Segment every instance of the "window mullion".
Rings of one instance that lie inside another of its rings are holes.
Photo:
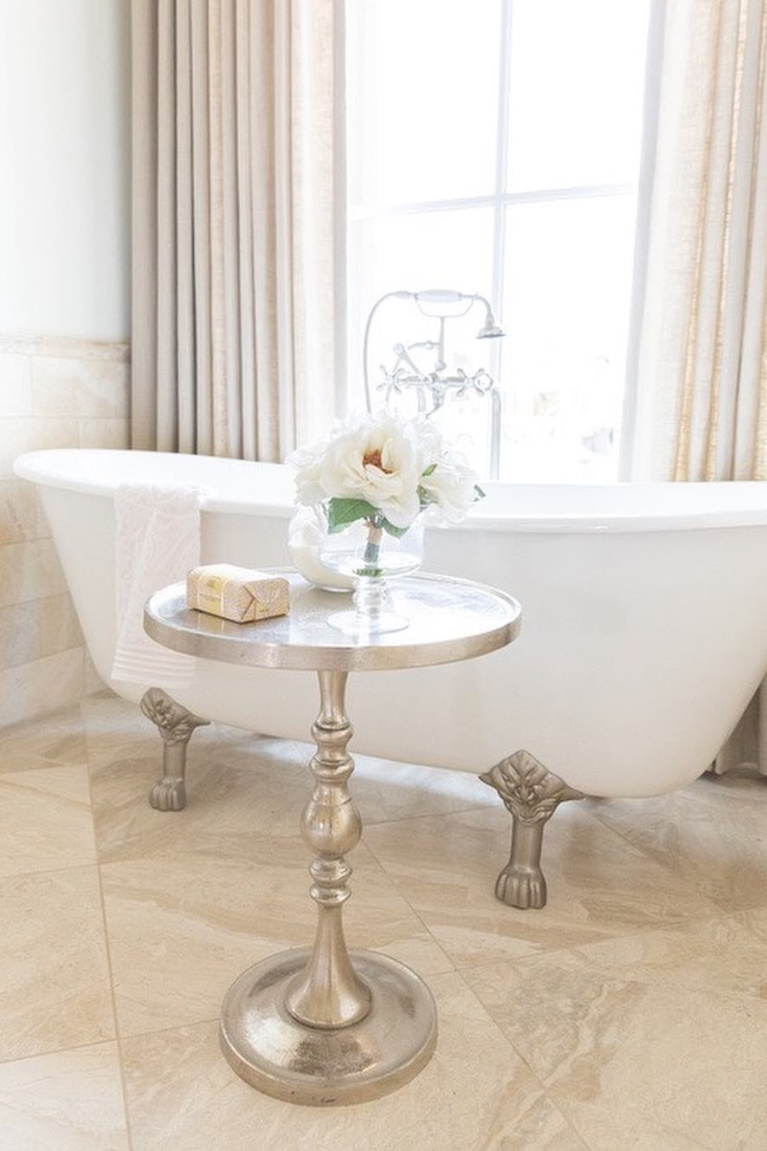
[[[504,292],[504,258],[506,235],[506,206],[504,197],[508,159],[510,73],[512,22],[512,0],[501,0],[499,68],[497,114],[495,185],[493,207],[493,280],[491,296],[497,315],[502,316]],[[498,479],[500,464],[501,411],[500,400],[495,400],[490,447],[490,476]],[[503,353],[502,340],[494,340],[491,355],[491,370],[496,382],[496,386],[500,389]]]

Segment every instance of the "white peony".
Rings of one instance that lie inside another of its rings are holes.
[[[473,503],[480,497],[476,474],[472,471],[461,453],[450,449],[444,449],[437,460],[433,460],[424,470],[420,483],[430,505],[435,505],[447,522],[456,523],[463,519]]]
[[[426,506],[438,512],[450,523],[458,522],[481,495],[476,476],[461,453],[446,446],[434,425],[424,421],[401,422],[384,412],[374,415],[366,415],[339,429],[314,447],[294,452],[288,462],[296,469],[297,503],[313,507],[328,500],[362,500],[374,507],[394,528],[407,529]]]
[[[365,500],[378,510],[395,527],[408,528],[420,513],[419,483],[421,455],[415,425],[401,423],[386,413],[380,413],[373,416],[365,416],[311,449],[295,452],[289,461],[297,470],[297,501],[302,504],[314,505],[330,498]]]

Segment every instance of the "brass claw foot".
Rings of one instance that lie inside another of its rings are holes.
[[[150,805],[155,809],[161,811],[180,811],[186,806],[186,798],[185,779],[164,777],[157,782],[150,788],[149,799]]]
[[[187,746],[195,729],[210,722],[196,716],[177,703],[160,688],[150,688],[141,699],[141,710],[157,727],[163,740],[163,766],[161,779],[152,786],[149,795],[150,806],[159,811],[178,811],[183,809],[186,803],[185,775]]]
[[[512,816],[512,840],[510,861],[497,878],[495,893],[499,900],[518,909],[539,909],[545,906],[547,898],[546,882],[540,864],[544,826],[562,801],[584,798],[581,793],[569,787],[557,776],[551,773],[528,752],[520,750],[480,776],[481,780],[496,790]]]
[[[497,898],[508,905],[520,909],[539,909],[545,906],[547,898],[547,890],[545,878],[540,867],[530,867],[510,862],[500,873],[496,882],[495,893]]]

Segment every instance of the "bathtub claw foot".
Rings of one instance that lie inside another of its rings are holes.
[[[495,893],[497,898],[509,906],[519,909],[539,909],[545,906],[547,897],[546,881],[540,867],[532,867],[522,864],[514,864],[510,862],[500,873],[496,882]]]
[[[559,804],[565,801],[583,798],[581,793],[569,787],[557,776],[550,772],[528,752],[521,749],[479,777],[498,792],[513,820],[510,861],[497,878],[495,896],[507,905],[520,909],[539,909],[545,906],[547,898],[546,882],[540,864],[544,828]]]
[[[149,794],[150,805],[158,811],[178,811],[184,809],[186,802],[185,775],[187,746],[195,728],[210,723],[185,709],[160,688],[150,688],[141,699],[141,710],[157,727],[163,740],[163,757],[162,776],[152,787]]]
[[[172,778],[164,777],[153,785],[149,794],[149,801],[152,808],[161,811],[180,811],[186,806],[186,797],[185,780],[181,778]]]

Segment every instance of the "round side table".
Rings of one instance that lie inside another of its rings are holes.
[[[352,870],[345,857],[360,840],[362,821],[347,784],[355,764],[345,750],[353,732],[344,706],[348,673],[422,667],[474,658],[508,645],[519,632],[522,611],[517,601],[497,590],[457,579],[418,575],[396,581],[397,610],[412,621],[407,629],[382,635],[348,636],[328,625],[326,618],[338,608],[338,597],[311,587],[297,573],[285,571],[291,585],[290,615],[242,625],[186,608],[184,584],[177,584],[154,594],[146,605],[144,627],[151,638],[168,648],[207,659],[266,668],[315,671],[319,677],[320,711],[311,733],[317,749],[311,763],[315,787],[301,819],[302,836],[317,856],[311,866],[311,895],[319,910],[313,949],[291,949],[262,961],[239,976],[224,999],[219,1037],[224,1055],[239,1076],[268,1095],[299,1103],[319,1105],[356,1103],[377,1098],[410,1081],[425,1065],[436,1048],[437,1012],[430,991],[416,973],[391,958],[367,951],[347,952],[341,910],[350,893],[347,883]]]

